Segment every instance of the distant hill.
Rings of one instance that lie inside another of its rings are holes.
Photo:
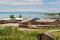
[[[36,12],[0,12],[0,14],[44,14],[46,13]]]
[[[52,13],[48,13],[36,12],[0,12],[0,14],[50,14]]]

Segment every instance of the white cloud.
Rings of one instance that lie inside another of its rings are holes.
[[[57,8],[52,8],[40,9],[26,9],[28,8],[23,9],[15,8],[16,9],[11,8],[9,9],[0,9],[0,12],[56,12],[54,13],[59,12],[60,12],[60,7],[59,9]]]
[[[60,4],[60,0],[59,1],[51,2],[49,2],[49,4],[53,4],[58,5]]]
[[[52,12],[57,13],[55,12],[60,12],[60,8],[47,8],[42,11],[44,12],[50,12],[48,13]]]
[[[44,1],[42,0],[22,0],[23,1],[33,2],[32,1],[34,2],[35,1]],[[20,0],[0,0],[3,1],[19,1],[17,2],[22,1]]]
[[[42,0],[28,0],[20,2],[21,1],[13,1],[7,0],[4,0],[0,1],[1,4],[5,4],[16,5],[28,5],[39,4],[44,4]]]
[[[44,0],[26,0],[29,2],[42,2]]]
[[[40,9],[0,9],[0,12],[42,12],[44,10]]]
[[[3,3],[3,1],[0,1],[0,3]]]

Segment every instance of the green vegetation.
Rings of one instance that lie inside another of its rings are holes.
[[[3,30],[0,30],[0,40],[37,40],[36,35],[40,33],[41,33],[51,30],[60,29],[58,28],[49,28],[43,29],[39,29],[27,30],[18,30],[18,28],[16,27],[4,27]],[[60,38],[60,34],[59,35],[60,32],[58,33]],[[57,39],[59,40],[60,40],[60,39]],[[57,36],[58,36],[58,35],[57,34]]]
[[[47,14],[45,15],[54,16],[60,16],[60,13],[49,13],[51,14]]]
[[[54,32],[53,34],[55,35],[55,39],[53,40],[60,40],[60,32]]]
[[[22,18],[22,15],[20,13],[19,18]]]
[[[9,18],[14,18],[14,15],[10,15]]]
[[[14,15],[9,15],[9,18],[15,18]],[[22,15],[20,13],[19,18],[22,18]]]

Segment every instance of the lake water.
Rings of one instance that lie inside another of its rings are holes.
[[[0,19],[10,18],[9,17],[9,15],[13,15],[12,14],[17,18],[18,18],[20,14],[21,14],[24,19],[28,19],[37,17],[38,18],[50,18],[55,17],[57,16],[48,16],[42,13],[33,13],[27,12],[29,13],[25,12],[21,13],[23,12],[0,12]],[[58,18],[58,16],[56,17]]]

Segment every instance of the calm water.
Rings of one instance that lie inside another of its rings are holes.
[[[44,18],[47,17],[43,14],[21,14],[24,19],[35,18],[33,17]],[[0,19],[9,18],[9,15],[12,15],[10,14],[0,14]],[[14,15],[15,15],[16,18],[19,17],[20,14],[12,14]]]
[[[44,14],[40,13],[24,13],[26,12],[22,13],[18,12],[19,13],[13,12],[14,13],[10,12],[0,12],[0,19],[10,18],[9,17],[9,15],[13,14],[13,16],[14,14],[16,18],[19,17],[20,13],[24,19],[28,19],[36,17],[41,18],[48,18],[55,17],[57,16],[48,16]],[[58,16],[56,17],[58,18]]]

